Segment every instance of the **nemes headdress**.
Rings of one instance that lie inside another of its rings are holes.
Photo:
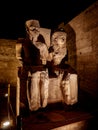
[[[31,29],[29,28],[35,27],[39,28],[40,26],[40,24],[38,20],[32,19],[31,20],[27,20],[25,23],[26,29]]]

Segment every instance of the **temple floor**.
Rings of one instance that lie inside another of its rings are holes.
[[[7,129],[7,127],[5,130],[98,130],[98,99],[92,98],[88,93],[81,90],[79,92],[78,102],[75,104],[71,106],[69,106],[60,102],[53,104],[48,104],[47,107],[46,107],[37,111],[36,112],[25,109],[22,111],[22,115],[18,117],[15,116],[15,111],[16,105],[15,101],[16,99],[15,94],[15,90],[11,89],[10,103],[8,108],[8,98],[3,96],[7,89],[4,88],[4,85],[1,90],[0,88],[0,122],[4,120],[1,120],[6,116],[13,118],[14,122],[13,126]],[[4,129],[0,129],[0,130],[4,130]],[[18,124],[17,122],[18,120]]]
[[[59,102],[59,103],[52,104],[48,104],[46,108],[40,109],[37,111],[36,112],[32,111],[25,111],[23,116],[20,118],[22,119],[21,122],[22,123],[21,126],[23,130],[73,130],[72,127],[71,127],[67,129],[66,125],[72,124],[78,122],[76,123],[80,122],[82,123],[81,130],[98,130],[97,122],[98,116],[97,118],[98,112],[98,107],[97,102],[88,95],[87,94],[87,93],[81,91],[79,94],[79,99],[78,103],[75,104],[71,106],[69,106],[65,104]],[[78,128],[74,130],[80,130],[79,126],[76,127]],[[85,123],[83,126],[83,121],[85,121]],[[61,126],[65,126],[64,128]]]

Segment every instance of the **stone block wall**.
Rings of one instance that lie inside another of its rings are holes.
[[[73,49],[71,49],[74,53],[69,57],[74,57],[75,53],[76,53],[76,58],[77,68],[76,68],[78,73],[79,79],[79,84],[81,88],[88,92],[93,96],[98,97],[98,1],[96,2],[80,14],[69,22],[68,24],[73,28],[75,34],[75,38],[76,52],[74,52]],[[70,40],[73,41],[73,40],[70,35]],[[73,62],[74,58],[73,58],[72,62]],[[74,65],[72,63],[70,64]]]
[[[16,79],[17,73],[17,62],[15,56],[16,55],[15,48],[16,44],[16,40],[2,39],[0,39],[0,83],[3,84],[11,84],[12,86],[16,86],[16,81],[17,83]]]

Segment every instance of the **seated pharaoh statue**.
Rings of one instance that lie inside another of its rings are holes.
[[[49,80],[48,76],[48,72],[46,67],[46,63],[48,55],[48,49],[46,44],[45,41],[44,37],[40,34],[40,25],[38,20],[29,20],[25,22],[26,28],[26,38],[25,38],[20,41],[18,39],[18,43],[22,43],[20,44],[22,45],[18,44],[17,50],[18,54],[16,54],[17,59],[19,59],[21,63],[21,67],[19,67],[18,74],[18,76],[20,80],[20,107],[24,107],[29,106],[29,109],[33,111],[34,111],[40,108],[40,107],[44,107],[47,105]]]
[[[20,106],[24,106],[24,105],[28,104],[29,109],[32,111],[36,111],[40,108],[45,108],[48,104],[60,102],[64,103],[68,105],[72,105],[78,102],[78,77],[76,71],[68,64],[66,64],[66,58],[68,54],[66,41],[67,39],[67,34],[63,29],[59,29],[52,31],[51,30],[50,39],[50,46],[47,46],[47,43],[46,43],[43,35],[41,34],[39,21],[37,20],[30,20],[26,21],[26,34],[27,34],[26,38],[22,39],[21,44],[18,49],[19,50],[16,57],[19,59],[22,64],[18,71],[18,76],[20,80]]]
[[[66,41],[67,41],[67,33],[61,28],[62,29],[57,29],[53,31],[51,31],[51,42],[49,50],[49,57],[51,57],[47,59],[49,59],[47,62],[47,66],[49,73],[49,90],[52,91],[52,96],[50,92],[48,99],[52,101],[50,102],[55,102],[59,101],[64,103],[68,105],[72,105],[76,103],[77,103],[78,99],[78,78],[77,73],[66,61],[68,57],[68,53]]]

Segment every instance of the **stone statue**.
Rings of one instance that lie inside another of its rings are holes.
[[[51,44],[49,50],[50,54],[49,52],[50,61],[47,62],[47,64],[49,72],[49,76],[50,78],[54,78],[54,80],[58,79],[57,86],[60,87],[62,95],[62,101],[66,103],[67,105],[71,105],[75,104],[78,100],[77,97],[78,99],[78,89],[77,74],[75,70],[68,64],[66,64],[66,59],[68,58],[66,58],[68,50],[67,52],[67,43],[66,45],[67,36],[66,32],[62,29],[59,29],[55,30],[55,31],[51,33]],[[56,81],[52,81],[52,85],[54,82]]]
[[[29,20],[25,22],[26,30],[26,38],[22,40],[21,53],[18,59],[20,59],[22,62],[22,66],[19,71],[20,83],[20,103],[25,105],[26,107],[26,100],[27,100],[29,107],[31,111],[34,111],[40,108],[40,107],[44,107],[47,105],[48,91],[48,86],[49,82],[48,77],[48,71],[46,67],[45,67],[47,60],[46,60],[48,56],[48,49],[43,36],[40,33],[40,25],[38,20]],[[26,91],[27,90],[29,91]]]
[[[17,49],[18,54],[15,56],[21,61],[22,65],[19,69],[18,74],[18,75],[20,79],[20,103],[26,105],[25,101],[27,100],[29,108],[31,111],[35,111],[39,109],[40,108],[44,108],[46,107],[48,103],[53,103],[60,101],[68,105],[72,105],[78,102],[78,78],[77,73],[70,65],[66,63],[66,58],[68,54],[67,45],[67,33],[62,28],[51,31],[50,39],[50,47],[47,47],[47,45],[43,36],[41,35],[40,30],[40,25],[38,20],[27,20],[25,24],[26,26],[26,38],[22,40],[22,44],[18,46],[21,49]]]
[[[30,69],[31,77],[31,81],[30,90],[30,94],[28,91],[28,96],[29,106],[30,110],[34,111],[37,110],[42,107],[46,107],[47,103],[48,95],[48,86],[49,82],[48,75],[48,70],[45,66],[47,62],[48,54],[48,48],[43,37],[40,33],[40,27],[37,26],[37,27],[33,24],[32,26],[32,22],[34,22],[34,20],[28,20],[30,21],[26,21],[27,34],[32,44],[39,52],[39,55],[38,53],[34,54],[34,49],[32,50],[32,54],[33,56],[37,55],[36,61],[38,62],[38,60],[42,61],[38,64],[35,64],[33,60],[33,64],[31,66],[31,71]]]

